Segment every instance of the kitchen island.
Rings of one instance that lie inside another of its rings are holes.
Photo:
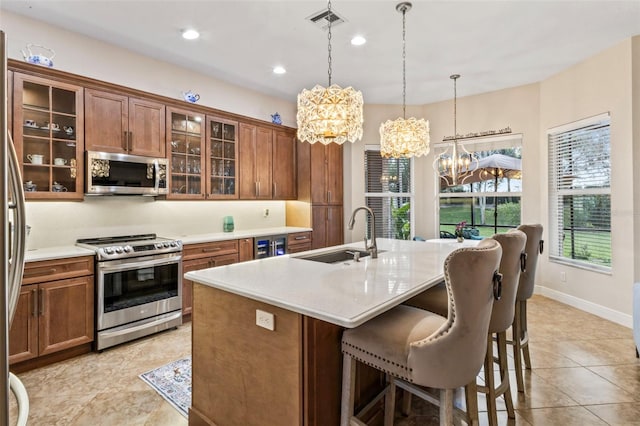
[[[185,278],[194,281],[194,296],[192,340],[193,366],[192,401],[189,416],[189,425],[337,425],[339,421],[341,384],[341,357],[340,340],[343,329],[357,326],[403,302],[442,280],[444,260],[452,250],[478,242],[457,243],[454,239],[450,244],[378,239],[379,258],[366,257],[329,264],[303,258],[344,248],[363,250],[363,243],[357,243],[185,273]],[[362,408],[385,383],[382,375],[366,366],[359,365],[356,404]],[[381,414],[373,410],[373,416]]]

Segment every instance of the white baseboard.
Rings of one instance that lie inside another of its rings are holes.
[[[629,328],[633,328],[633,320],[632,315],[626,314],[586,300],[546,287],[535,285],[535,293],[545,296],[552,299],[611,321]]]

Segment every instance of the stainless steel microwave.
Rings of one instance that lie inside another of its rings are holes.
[[[151,196],[168,194],[167,183],[167,159],[104,152],[86,151],[86,195],[144,195]]]

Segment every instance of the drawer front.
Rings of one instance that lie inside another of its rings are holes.
[[[300,244],[310,244],[312,240],[312,233],[309,231],[305,232],[293,233],[287,235],[287,243],[288,247]]]
[[[22,283],[25,285],[50,281],[62,279],[66,279],[94,274],[94,256],[87,256],[85,257],[70,258],[49,260],[45,261],[29,262],[25,264]]]
[[[185,260],[224,255],[231,254],[238,254],[238,240],[230,240],[228,241],[222,241],[206,243],[184,245],[183,250],[183,259]]]
[[[310,240],[307,243],[291,245],[288,248],[288,253],[290,254],[297,253],[310,250],[312,249],[312,245]]]

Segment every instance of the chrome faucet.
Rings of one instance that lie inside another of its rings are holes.
[[[372,226],[371,227],[371,243],[369,246],[367,243],[366,228],[365,226],[365,234],[364,238],[365,250],[368,251],[373,259],[377,258],[378,256],[375,228],[375,215],[371,208],[364,206],[362,206],[355,209],[352,214],[348,224],[348,229],[351,230],[353,229],[355,222],[355,216],[358,211],[363,210],[367,211],[370,214]]]

